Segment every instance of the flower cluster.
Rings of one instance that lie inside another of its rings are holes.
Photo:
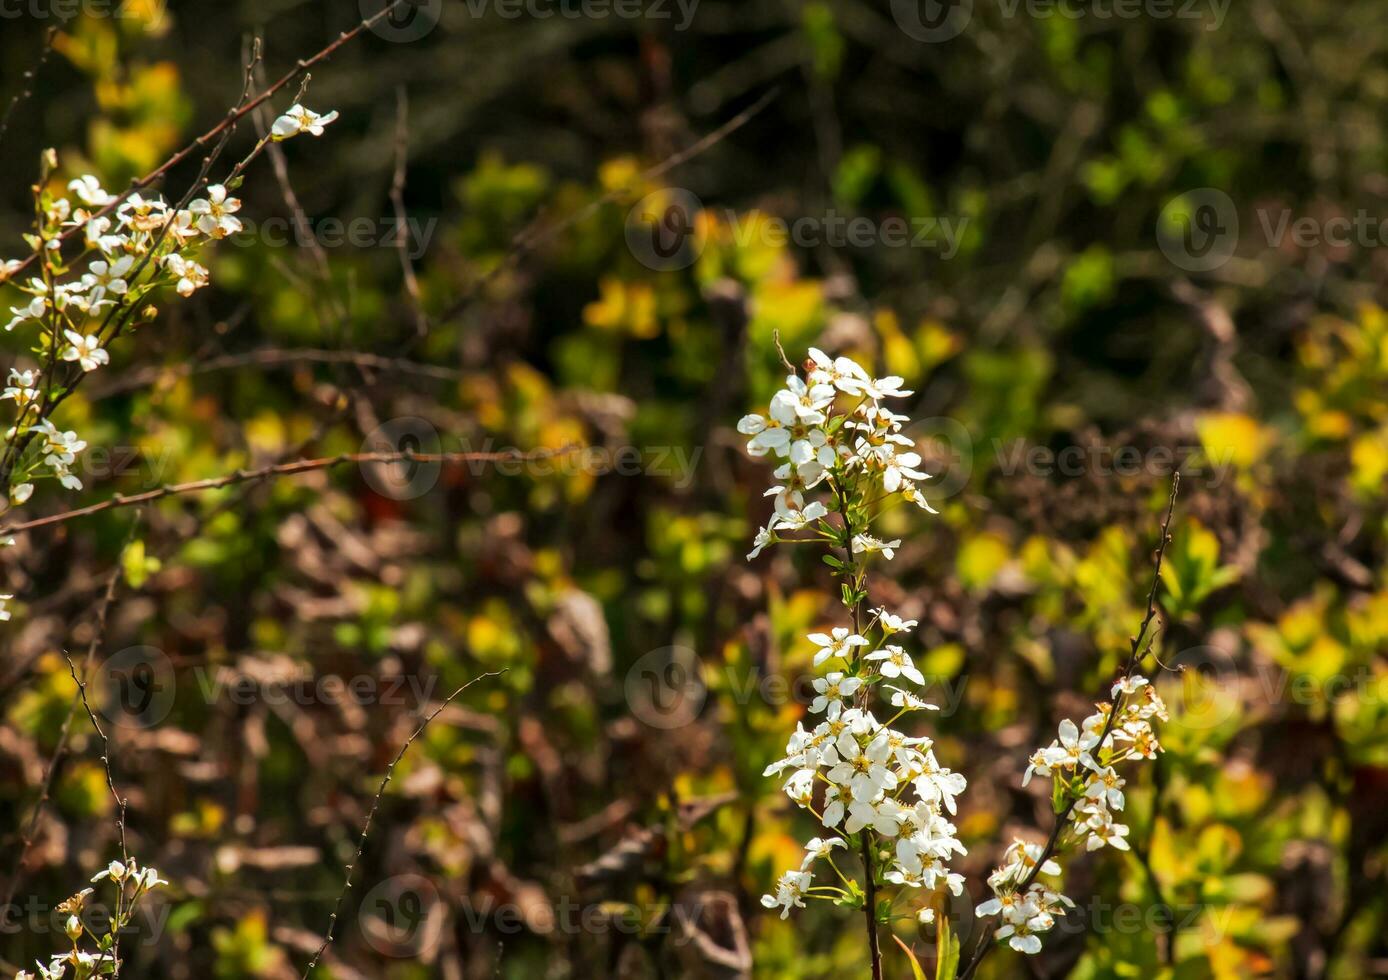
[[[773,455],[783,461],[773,473],[778,484],[765,493],[775,497],[775,515],[756,535],[749,559],[780,539],[779,532],[801,530],[824,521],[830,509],[817,500],[806,505],[805,493],[828,481],[841,488],[856,476],[865,477],[882,494],[899,496],[935,513],[916,483],[927,478],[919,469],[921,458],[902,429],[907,417],[893,413],[885,404],[889,399],[910,396],[899,377],[874,378],[847,356],[834,359],[812,347],[807,380],[791,373],[785,387],[772,397],[767,415],[749,414],[738,421],[738,432],[751,437],[747,448],[754,457]],[[862,530],[851,539],[854,554],[881,552],[890,559],[899,541],[884,542]],[[842,395],[851,403],[843,412],[835,410]]]
[[[1168,720],[1165,704],[1147,679],[1134,674],[1114,684],[1112,691],[1113,702],[1104,702],[1079,726],[1069,719],[1060,722],[1057,740],[1033,753],[1022,782],[1025,787],[1035,774],[1053,779],[1053,799],[1057,812],[1069,819],[1062,846],[1084,843],[1085,850],[1094,851],[1106,845],[1127,851],[1129,828],[1114,817],[1125,808],[1124,781],[1114,767],[1130,758],[1154,759],[1160,748],[1151,726],[1152,719]],[[1036,953],[1042,948],[1039,936],[1054,925],[1054,916],[1073,904],[1066,897],[1036,881],[1040,875],[1058,876],[1060,865],[1046,857],[1042,846],[1017,840],[1007,849],[1004,863],[987,880],[996,897],[977,906],[979,916],[1000,915],[1003,924],[994,935],[1022,953]]]
[[[912,737],[890,727],[905,714],[935,707],[907,690],[883,683],[885,679],[905,679],[920,685],[925,680],[903,648],[889,640],[896,634],[908,632],[917,624],[879,609],[865,632],[881,634],[879,643],[842,628],[808,638],[819,647],[817,664],[832,659],[837,667],[814,681],[816,694],[809,711],[825,716],[811,731],[800,724],[787,745],[786,756],[767,767],[764,776],[787,776],[782,788],[795,803],[813,813],[827,830],[850,836],[868,831],[891,844],[884,881],[909,888],[935,889],[943,885],[959,895],[964,880],[946,866],[951,855],[966,853],[949,818],[956,812],[956,798],[967,787],[963,776],[939,765],[928,737]],[[843,880],[832,856],[833,849],[847,846],[844,837],[816,838],[807,843],[803,865],[782,875],[775,893],[762,897],[763,906],[781,909],[783,918],[807,896],[842,899],[841,888],[812,889],[812,865],[823,857]],[[879,722],[861,696],[878,685],[891,692],[888,701],[896,710],[888,722]]]
[[[84,922],[83,915],[89,898],[95,890],[88,887],[59,904],[57,911],[65,917],[63,930],[71,945],[71,949],[51,956],[47,965],[36,963],[36,972],[21,970],[14,975],[14,980],[79,980],[119,974],[118,934],[129,924],[140,901],[151,889],[168,884],[153,867],[141,868],[133,858],[128,864],[114,861],[91,879],[93,883],[113,882],[117,889],[114,912],[109,916],[91,916],[92,920],[101,919],[105,928],[95,932]],[[90,951],[82,948],[84,941],[96,947]]]
[[[12,285],[27,299],[11,307],[6,332],[31,326],[35,333],[31,348],[38,366],[10,369],[0,400],[13,401],[16,416],[5,437],[4,460],[10,502],[21,505],[32,496],[36,480],[51,478],[70,490],[83,486],[70,468],[85,444],[75,433],[56,430],[47,415],[84,376],[111,363],[107,347],[135,317],[144,298],[164,286],[186,298],[210,283],[209,270],[196,259],[202,246],[241,232],[240,201],[232,195],[243,169],[268,142],[283,140],[305,132],[317,136],[338,117],[336,112],[320,115],[297,104],[274,122],[272,132],[234,172],[227,184],[212,184],[184,208],[173,207],[161,196],[135,193],[123,198],[106,190],[98,178],[88,173],[67,183],[67,196],[57,196],[45,186],[58,163],[54,151],[45,152],[34,233],[25,236],[41,273]],[[0,283],[11,278],[24,263],[14,260],[0,264]],[[66,257],[64,244],[75,238],[81,245]]]

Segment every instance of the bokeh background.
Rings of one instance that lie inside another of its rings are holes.
[[[91,443],[76,504],[276,461],[384,446],[466,449],[591,447],[562,465],[353,467],[159,502],[141,517],[123,509],[24,536],[0,557],[18,612],[0,639],[0,869],[11,895],[0,956],[13,969],[64,945],[51,909],[119,851],[98,742],[80,714],[23,864],[20,843],[76,690],[60,651],[85,651],[110,570],[123,567],[95,674],[133,851],[172,882],[125,944],[131,977],[297,977],[322,935],[381,775],[429,705],[489,669],[411,748],[382,800],[321,977],[839,977],[865,974],[859,917],[819,907],[782,922],[756,901],[814,830],[762,774],[803,712],[811,630],[837,622],[828,573],[808,552],[742,557],[767,513],[768,466],[746,456],[732,425],[779,385],[778,338],[794,360],[813,344],[905,377],[940,516],[893,513],[887,528],[905,543],[871,595],[912,618],[940,712],[924,730],[970,783],[959,817],[973,899],[1006,840],[1050,828],[1043,790],[1019,785],[1027,754],[1102,693],[1140,620],[1172,469],[1184,475],[1163,584],[1160,685],[1173,709],[1160,760],[1133,775],[1131,856],[1108,851],[1071,862],[1065,888],[1079,906],[1034,959],[1001,950],[982,971],[991,977],[1362,977],[1387,974],[1388,698],[1388,319],[1381,308],[1388,257],[1388,8],[1375,0],[1097,3],[746,0],[577,5],[440,0],[347,46],[315,72],[305,102],[343,114],[324,137],[285,144],[286,181],[263,159],[240,190],[249,231],[216,249],[212,289],[164,307],[63,410]],[[58,147],[66,176],[92,172],[120,187],[217,122],[239,94],[249,36],[260,34],[271,79],[362,18],[355,0],[135,0],[77,4],[22,0],[0,19],[0,105],[22,91],[50,27],[60,32],[3,136],[2,257],[20,256],[40,149]],[[399,91],[408,102],[406,205],[420,302],[412,301],[393,236]],[[654,250],[646,215],[674,216],[675,251]],[[129,678],[150,678],[132,712],[119,694]],[[164,186],[176,199],[197,171],[194,160]],[[287,183],[314,233],[295,235]],[[906,958],[888,942],[889,976],[909,976]],[[227,151],[236,160],[255,139],[246,124]],[[699,144],[751,107],[744,126]]]

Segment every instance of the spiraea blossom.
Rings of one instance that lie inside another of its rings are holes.
[[[818,676],[809,710],[818,720],[812,730],[800,726],[790,739],[784,757],[768,766],[764,775],[782,777],[784,792],[819,821],[824,833],[808,842],[802,865],[787,871],[761,902],[785,916],[814,898],[862,906],[866,895],[835,861],[835,849],[869,854],[867,893],[894,885],[900,899],[938,889],[961,893],[963,878],[949,869],[950,858],[966,852],[951,821],[965,778],[938,764],[931,739],[893,728],[902,717],[933,707],[914,691],[926,681],[900,640],[917,624],[885,609],[876,609],[862,626],[863,556],[878,554],[890,561],[900,541],[884,541],[870,533],[874,516],[893,496],[931,510],[916,483],[927,478],[909,439],[900,432],[907,419],[886,409],[886,400],[908,396],[899,378],[873,379],[857,362],[811,349],[806,379],[793,373],[771,400],[767,415],[746,415],[738,425],[752,455],[777,457],[774,516],[758,533],[750,559],[771,543],[820,540],[831,549],[830,562],[845,580],[845,602],[852,623],[808,635]],[[833,869],[818,886],[813,875],[821,861]],[[873,703],[880,698],[886,720],[880,720]],[[918,911],[907,909],[901,917],[918,918]]]
[[[825,522],[830,511],[824,502],[806,503],[806,494],[826,483],[840,490],[850,481],[864,491],[874,486],[878,495],[896,495],[934,513],[918,485],[927,476],[918,469],[922,460],[901,428],[908,419],[889,410],[884,402],[913,394],[901,388],[902,378],[872,379],[859,364],[846,357],[833,358],[812,347],[807,381],[794,374],[787,377],[785,388],[773,395],[766,415],[750,414],[738,421],[738,432],[751,437],[747,449],[752,456],[773,456],[783,462],[773,471],[778,484],[765,493],[775,497],[775,513],[770,523],[757,533],[749,558],[755,557],[768,545],[780,540],[782,533]],[[883,542],[860,527],[850,539],[854,554],[882,552],[889,560],[898,542]]]
[[[822,829],[807,843],[800,866],[787,869],[761,903],[785,917],[814,898],[866,911],[874,976],[883,976],[877,927],[894,919],[934,922],[929,892],[963,893],[963,878],[949,867],[951,859],[966,852],[952,821],[967,780],[939,764],[930,738],[895,728],[903,718],[936,708],[923,696],[926,680],[906,642],[917,623],[880,607],[866,612],[866,561],[892,560],[903,542],[875,533],[873,525],[883,508],[906,500],[933,514],[922,488],[921,458],[902,429],[908,419],[887,406],[909,394],[899,377],[873,378],[859,363],[812,349],[802,374],[791,373],[764,413],[747,415],[738,424],[750,455],[775,459],[772,517],[756,534],[749,561],[771,545],[818,543],[841,582],[845,621],[808,635],[816,677],[806,719],[790,737],[783,756],[765,768],[797,806],[811,813]],[[1123,778],[1116,767],[1132,758],[1152,759],[1160,749],[1150,723],[1166,719],[1165,707],[1149,682],[1135,674],[1136,640],[1132,662],[1106,702],[1080,724],[1064,720],[1054,741],[1031,755],[1022,785],[1039,775],[1051,778],[1058,829],[1046,846],[1015,839],[988,881],[994,897],[976,906],[978,916],[999,918],[992,937],[1023,953],[1037,953],[1045,935],[1073,904],[1059,889],[1060,864],[1053,857],[1069,847],[1128,849]],[[992,942],[980,943],[961,975],[970,976]]]
[[[91,910],[97,914],[84,915],[95,888],[87,887],[60,903],[56,910],[63,918],[63,932],[70,944],[70,949],[50,956],[47,965],[41,961],[35,964],[35,971],[21,970],[14,974],[14,980],[89,980],[94,977],[120,975],[122,963],[119,952],[119,934],[128,928],[141,901],[154,889],[168,884],[153,867],[140,868],[132,857],[126,862],[114,861],[91,878],[92,883],[102,886],[114,884],[117,898],[108,914],[99,910]],[[84,945],[92,946],[92,950],[82,949]],[[102,929],[94,929],[97,923],[102,924]]]
[[[243,230],[235,215],[242,205],[231,193],[240,184],[242,171],[268,144],[306,132],[319,136],[338,113],[319,114],[296,104],[224,182],[187,195],[188,207],[179,209],[157,194],[131,193],[123,197],[106,190],[96,176],[85,173],[66,182],[67,197],[55,192],[58,155],[50,149],[43,154],[34,229],[25,237],[29,258],[0,262],[0,280],[11,296],[5,330],[22,335],[31,353],[26,364],[10,365],[0,402],[12,402],[0,452],[0,500],[14,507],[28,502],[45,480],[71,490],[83,488],[74,468],[87,443],[75,432],[58,429],[49,416],[88,375],[111,365],[114,341],[157,313],[152,303],[172,293],[186,298],[210,283],[209,270],[198,260],[205,245]]]
[[[1063,824],[1056,851],[1082,844],[1088,852],[1107,846],[1127,851],[1129,828],[1115,817],[1125,809],[1124,780],[1114,767],[1132,758],[1151,759],[1161,750],[1151,726],[1153,718],[1164,722],[1168,717],[1165,705],[1147,678],[1132,674],[1112,686],[1112,702],[1104,702],[1078,727],[1070,718],[1060,722],[1057,740],[1033,753],[1022,781],[1024,787],[1036,775],[1051,778],[1054,804]],[[1044,858],[1042,845],[1017,840],[1007,850],[1004,863],[987,879],[995,897],[978,905],[975,912],[982,917],[998,916],[1002,921],[994,936],[1023,953],[1038,953],[1042,947],[1039,935],[1052,929],[1055,917],[1074,904],[1039,878],[1059,876],[1061,869],[1056,861]]]

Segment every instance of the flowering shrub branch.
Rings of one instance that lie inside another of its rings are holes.
[[[823,560],[836,573],[848,624],[809,635],[817,670],[810,713],[824,718],[810,730],[798,723],[783,757],[767,767],[764,775],[784,777],[783,790],[821,823],[827,835],[809,840],[801,866],[787,870],[761,904],[786,916],[812,899],[864,911],[873,978],[883,977],[878,928],[898,920],[936,921],[929,900],[913,909],[913,896],[945,889],[962,895],[963,877],[949,868],[949,859],[966,852],[951,821],[966,778],[939,765],[928,737],[912,737],[891,726],[910,713],[937,709],[916,692],[926,681],[900,640],[918,624],[881,607],[867,611],[867,561],[876,554],[890,561],[901,542],[874,535],[874,523],[884,509],[902,499],[934,514],[918,483],[928,478],[902,426],[909,420],[887,407],[891,400],[909,395],[898,377],[873,378],[856,362],[811,348],[803,379],[793,368],[764,415],[747,415],[737,424],[753,456],[776,458],[773,518],[756,534],[749,560],[771,545],[813,543],[827,547]],[[1005,862],[987,879],[995,897],[978,905],[977,915],[1003,919],[993,937],[1026,954],[1040,951],[1040,937],[1072,903],[1057,890],[1036,880],[1061,873],[1052,856],[1071,846],[1127,848],[1128,828],[1113,818],[1124,807],[1123,780],[1114,767],[1131,759],[1153,759],[1159,749],[1150,720],[1166,720],[1166,709],[1150,683],[1134,671],[1149,648],[1161,562],[1176,496],[1173,484],[1145,618],[1111,698],[1081,724],[1063,720],[1057,741],[1033,754],[1023,784],[1038,774],[1051,777],[1057,824],[1045,846],[1016,840],[1005,850]],[[940,976],[954,976],[959,963],[958,943],[941,920],[936,962]],[[970,977],[994,943],[985,937],[958,976]],[[838,850],[860,854],[861,879],[834,859]],[[815,869],[823,863],[832,877],[816,882]],[[884,723],[873,711],[878,705],[890,714]]]

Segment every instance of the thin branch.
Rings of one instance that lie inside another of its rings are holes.
[[[395,135],[395,168],[390,193],[390,197],[395,215],[396,233],[395,238],[406,293],[415,321],[417,336],[422,338],[429,330],[428,318],[424,313],[416,271],[409,255],[409,224],[404,199],[408,165],[408,98],[404,85],[397,88],[397,121]]]
[[[1160,540],[1155,554],[1153,578],[1148,594],[1145,614],[1139,629],[1130,639],[1130,649],[1123,680],[1129,680],[1145,655],[1144,642],[1147,632],[1156,616],[1156,601],[1166,549],[1170,541],[1169,529],[1173,517],[1180,485],[1180,475],[1177,471],[1173,476],[1167,509],[1161,527]],[[1025,893],[1039,875],[1043,866],[1054,856],[1060,838],[1078,801],[1073,798],[1058,816],[1041,854],[1026,877],[1016,888],[1017,893]],[[966,968],[958,974],[959,980],[969,980],[992,948],[997,945],[989,930],[985,930]],[[1107,742],[1120,712],[1120,705],[1115,699],[1104,728],[1096,744],[1102,746]]]
[[[36,836],[39,821],[50,796],[58,766],[66,750],[81,694],[80,690],[74,694],[60,731],[59,737],[46,768],[39,797],[21,836],[21,846],[13,864],[1,908],[10,908],[25,860]],[[123,568],[123,557],[139,524],[138,514],[119,556],[107,579],[103,596],[98,606],[93,635],[88,645],[82,668],[82,678],[89,677],[94,660],[104,640],[109,609],[113,603]]]
[[[351,888],[354,870],[362,855],[375,814],[396,768],[410,747],[420,736],[432,721],[466,690],[479,681],[499,676],[506,671],[502,670],[485,673],[467,682],[450,695],[421,722],[414,732],[403,744],[386,770],[364,822],[351,863],[346,865],[343,886],[338,896],[321,944],[303,972],[302,980],[306,980],[333,939],[335,928],[344,903]]]
[[[781,93],[777,86],[766,93],[749,107],[690,146],[644,171],[625,186],[613,189],[556,223],[545,225],[535,222],[516,236],[507,255],[492,268],[472,282],[459,298],[436,319],[436,323],[446,323],[461,313],[480,289],[537,247],[610,204],[617,202],[630,192],[631,187],[655,180],[710,149],[744,126],[771,104]]]
[[[412,4],[414,0],[393,0],[380,11],[343,33],[309,58],[301,58],[282,76],[267,89],[254,98],[231,110],[219,123],[175,153],[157,168],[144,176],[133,180],[127,189],[94,214],[94,218],[108,215],[133,194],[150,186],[166,175],[173,168],[219,137],[259,106],[267,102],[302,74],[317,65],[331,58],[340,48],[373,27],[400,7]],[[35,260],[32,254],[11,271],[11,277],[17,276]],[[84,229],[78,225],[64,233],[58,240],[64,243]]]
[[[246,352],[222,355],[201,361],[150,367],[135,372],[89,392],[88,398],[93,401],[144,388],[166,379],[179,379],[195,375],[252,366],[265,368],[297,365],[307,363],[354,366],[389,373],[412,375],[446,381],[461,380],[465,375],[461,370],[395,357],[388,357],[367,352],[306,348],[261,348]]]
[[[46,32],[40,53],[34,63],[21,75],[21,89],[12,97],[0,119],[0,142],[2,142],[7,132],[13,114],[21,103],[32,96],[33,83],[39,72],[43,68],[52,52],[54,42],[59,32],[58,27],[49,27]]]
[[[347,463],[371,463],[384,464],[406,462],[455,464],[477,462],[529,462],[553,458],[577,451],[578,446],[567,446],[559,449],[530,451],[420,453],[411,451],[393,452],[346,453],[330,457],[304,459],[247,470],[242,469],[220,477],[163,486],[153,490],[131,495],[117,494],[106,500],[84,507],[0,528],[0,535],[10,535],[41,527],[54,525],[113,509],[148,503],[172,496],[218,489],[237,484],[260,481],[330,468]]]

